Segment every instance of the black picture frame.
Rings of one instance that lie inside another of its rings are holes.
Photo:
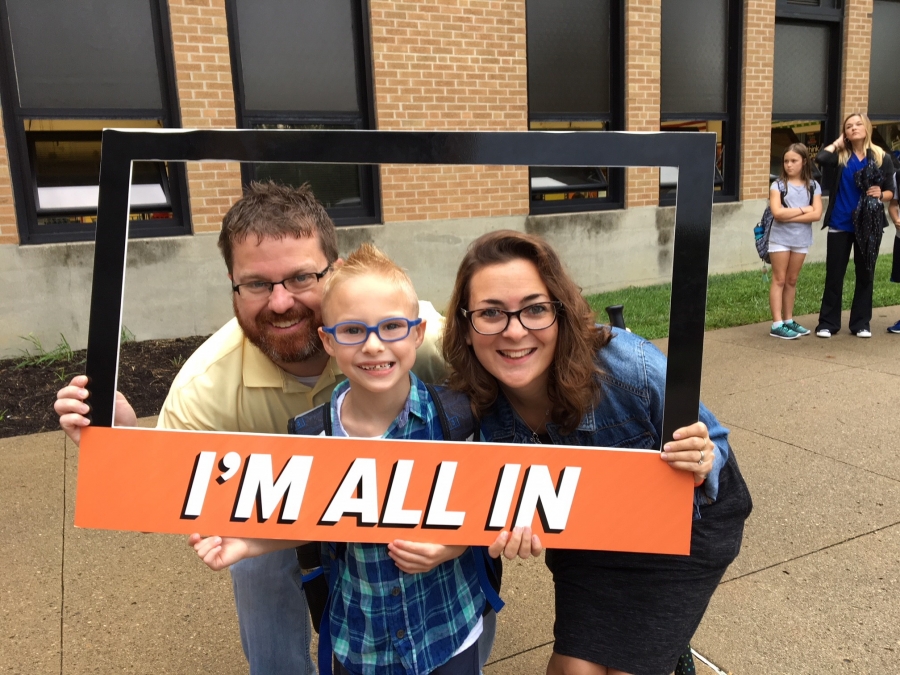
[[[676,204],[669,340],[662,439],[671,438],[674,430],[698,420],[712,212],[716,134],[668,132],[644,133],[616,132],[423,132],[344,130],[176,130],[108,129],[103,131],[98,214],[86,370],[89,380],[92,425],[108,427],[113,425],[128,235],[129,193],[132,161],[194,161],[289,162],[367,164],[515,165],[524,166],[670,166],[679,168]]]

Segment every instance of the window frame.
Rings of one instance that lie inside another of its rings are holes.
[[[610,0],[610,113],[605,116],[590,116],[578,113],[562,114],[532,114],[529,103],[528,112],[528,127],[530,131],[533,122],[602,122],[608,124],[608,131],[625,131],[625,42],[624,38],[625,24],[625,10],[623,0]],[[534,168],[529,166],[528,175],[529,215],[536,215],[614,210],[624,208],[625,186],[625,169],[621,167],[597,167],[607,169],[607,197],[595,199],[533,200],[531,185]],[[526,46],[528,37],[526,20]]]
[[[740,146],[741,116],[743,24],[743,2],[739,0],[729,0],[727,9],[726,90],[725,113],[666,113],[660,108],[660,122],[661,132],[663,123],[686,120],[707,121],[719,121],[723,124],[722,140],[723,148],[730,148],[722,174],[722,189],[714,192],[714,203],[739,201],[741,151]],[[664,196],[660,187],[659,206],[670,206],[675,204],[675,192],[669,190]]]
[[[248,109],[245,104],[243,73],[239,36],[239,26],[236,0],[225,0],[225,4],[237,129],[252,129],[261,124],[281,124],[293,127],[320,125],[327,128],[375,129],[377,120],[374,103],[374,82],[368,6],[367,0],[350,0],[354,54],[357,66],[356,75],[358,114],[329,111],[273,111]],[[382,223],[382,214],[379,165],[357,165],[361,205],[358,207],[327,207],[326,209],[337,227]],[[241,163],[241,182],[246,187],[254,178],[254,164]]]
[[[95,223],[38,224],[36,169],[32,164],[28,135],[42,132],[27,132],[24,125],[27,119],[93,120],[100,119],[123,120],[159,120],[165,128],[180,128],[181,124],[177,93],[169,14],[166,0],[149,0],[162,106],[161,109],[121,109],[99,108],[82,109],[52,108],[27,108],[19,105],[7,5],[7,0],[0,0],[0,81],[0,103],[2,107],[12,190],[20,244],[24,245],[94,240],[96,228]],[[192,233],[185,167],[181,162],[168,166],[168,185],[162,187],[170,196],[172,218],[164,220],[134,220],[129,225],[129,238],[186,235]],[[56,135],[65,132],[45,132]]]

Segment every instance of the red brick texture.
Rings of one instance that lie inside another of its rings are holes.
[[[841,120],[849,114],[855,112],[866,112],[868,107],[869,72],[873,5],[872,0],[848,0],[845,5],[845,14],[843,44],[843,56],[841,86]]]
[[[2,121],[2,111],[0,111],[0,157],[4,161],[0,161],[0,244],[18,244],[19,240],[12,190],[5,133]]]
[[[527,130],[527,85],[524,0],[438,0],[428,3],[369,0],[377,128],[383,130]],[[425,166],[381,166],[383,218],[385,222],[490,216],[524,215],[528,213],[528,169],[517,167]]]
[[[627,131],[660,131],[660,65],[661,9],[660,0],[625,0],[625,122]],[[657,205],[659,199],[658,168],[632,168],[626,170],[626,183],[625,206],[630,207]]]
[[[759,199],[768,197],[774,72],[775,0],[747,0],[745,5],[744,22],[741,122],[741,161],[740,200]]]
[[[235,128],[235,110],[224,0],[169,0],[169,5],[178,95],[181,107],[182,127],[187,128]],[[219,162],[191,163],[187,167],[189,191],[194,232],[219,231],[224,214],[241,193],[239,164]]]

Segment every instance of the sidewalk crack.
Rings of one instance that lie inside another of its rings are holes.
[[[726,584],[796,561],[848,543],[861,538],[865,537],[900,526],[900,520],[893,523],[867,531],[828,545],[822,547],[766,566],[740,575],[721,582],[720,585]]]
[[[892,476],[875,471],[829,455],[777,437],[771,436],[762,432],[736,424],[729,423],[725,420],[720,420],[721,423],[730,429],[738,429],[791,447],[844,465],[887,480],[900,483],[900,479]]]

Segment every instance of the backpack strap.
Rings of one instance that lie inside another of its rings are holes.
[[[337,576],[329,569],[328,580],[328,594],[327,599],[319,628],[319,637],[317,658],[319,675],[332,675],[333,671],[332,667],[333,649],[330,631],[330,609],[336,586]],[[328,546],[332,565],[334,565],[337,558],[342,555],[345,544],[329,542]]]
[[[302,414],[296,416],[288,421],[288,434],[312,436],[324,435],[329,436],[333,435],[333,428],[331,414],[331,407],[329,402],[320,405]]]
[[[488,605],[497,613],[506,605],[499,595],[502,573],[502,565],[499,558],[495,559],[491,558],[488,552],[488,547],[474,545],[471,549],[475,559],[476,571],[480,586]]]
[[[814,180],[812,183],[808,185],[809,197],[809,205],[812,206],[814,201],[815,191],[816,185]]]
[[[780,195],[781,195],[781,202],[783,207],[788,208],[786,203],[787,189],[787,185],[783,183],[779,180],[778,182]]]
[[[433,401],[438,414],[444,440],[457,441],[463,441],[474,440],[477,424],[467,396],[460,392],[442,386],[438,387],[427,383],[425,385]]]

